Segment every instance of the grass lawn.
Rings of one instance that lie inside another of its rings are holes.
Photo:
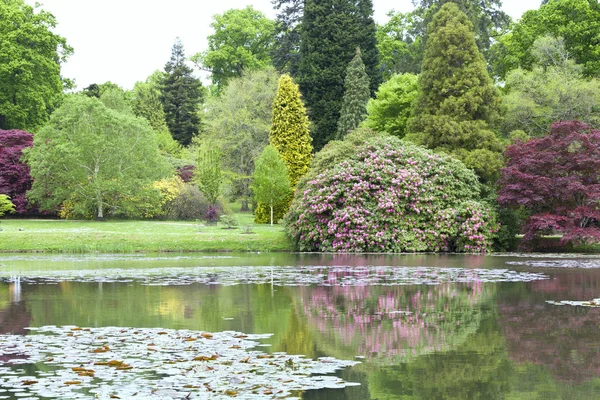
[[[234,229],[226,229],[220,224],[210,226],[203,222],[173,221],[103,221],[41,220],[0,220],[0,252],[55,252],[78,253],[97,252],[110,253],[149,252],[215,252],[238,251],[288,251],[292,249],[284,233],[282,225],[266,225],[254,224],[252,213],[234,213],[234,217],[239,223],[239,227]],[[253,233],[246,233],[248,226]]]

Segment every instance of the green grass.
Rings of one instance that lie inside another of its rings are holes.
[[[98,252],[106,253],[157,252],[191,252],[290,251],[291,247],[281,225],[254,225],[252,213],[234,213],[234,217],[239,221],[239,229],[223,229],[222,224],[208,225],[204,222],[172,221],[103,221],[39,220],[1,220],[0,225],[0,252],[47,252],[80,253]],[[246,233],[247,227],[251,228],[252,234]]]

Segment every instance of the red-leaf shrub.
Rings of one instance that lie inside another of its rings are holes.
[[[600,132],[578,121],[566,121],[553,124],[548,136],[509,146],[505,152],[506,166],[501,172],[500,187],[498,202],[502,204],[523,207],[531,213],[524,226],[523,246],[528,246],[535,239],[544,234],[563,233],[561,243],[586,243],[600,241],[600,212],[599,208],[600,194]]]
[[[26,191],[30,189],[32,182],[28,166],[24,163],[20,161],[23,149],[33,146],[33,134],[19,130],[0,130],[0,194],[4,194],[8,195],[15,206],[18,213],[24,213],[27,208]]]
[[[191,165],[186,165],[177,169],[177,173],[184,183],[190,183],[193,179],[196,168],[195,166]]]

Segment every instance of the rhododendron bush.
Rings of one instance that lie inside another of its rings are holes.
[[[373,252],[438,251],[484,252],[490,249],[496,226],[494,214],[487,204],[478,201],[480,187],[476,175],[459,161],[448,156],[440,155],[390,136],[372,136],[357,146],[354,152],[347,154],[335,163],[319,163],[317,154],[314,165],[322,165],[322,171],[310,171],[308,180],[300,183],[290,210],[286,218],[286,228],[297,249],[303,251]],[[337,146],[344,150],[343,142],[333,142],[323,150],[329,159]]]

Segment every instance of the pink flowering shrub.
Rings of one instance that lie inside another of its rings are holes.
[[[490,251],[496,227],[495,218],[488,205],[478,202],[480,188],[476,175],[459,161],[447,156],[440,155],[390,136],[375,136],[367,139],[342,161],[334,165],[328,165],[321,171],[310,171],[311,180],[301,182],[286,219],[286,230],[299,251],[350,252],[394,252],[437,251],[480,252]]]

